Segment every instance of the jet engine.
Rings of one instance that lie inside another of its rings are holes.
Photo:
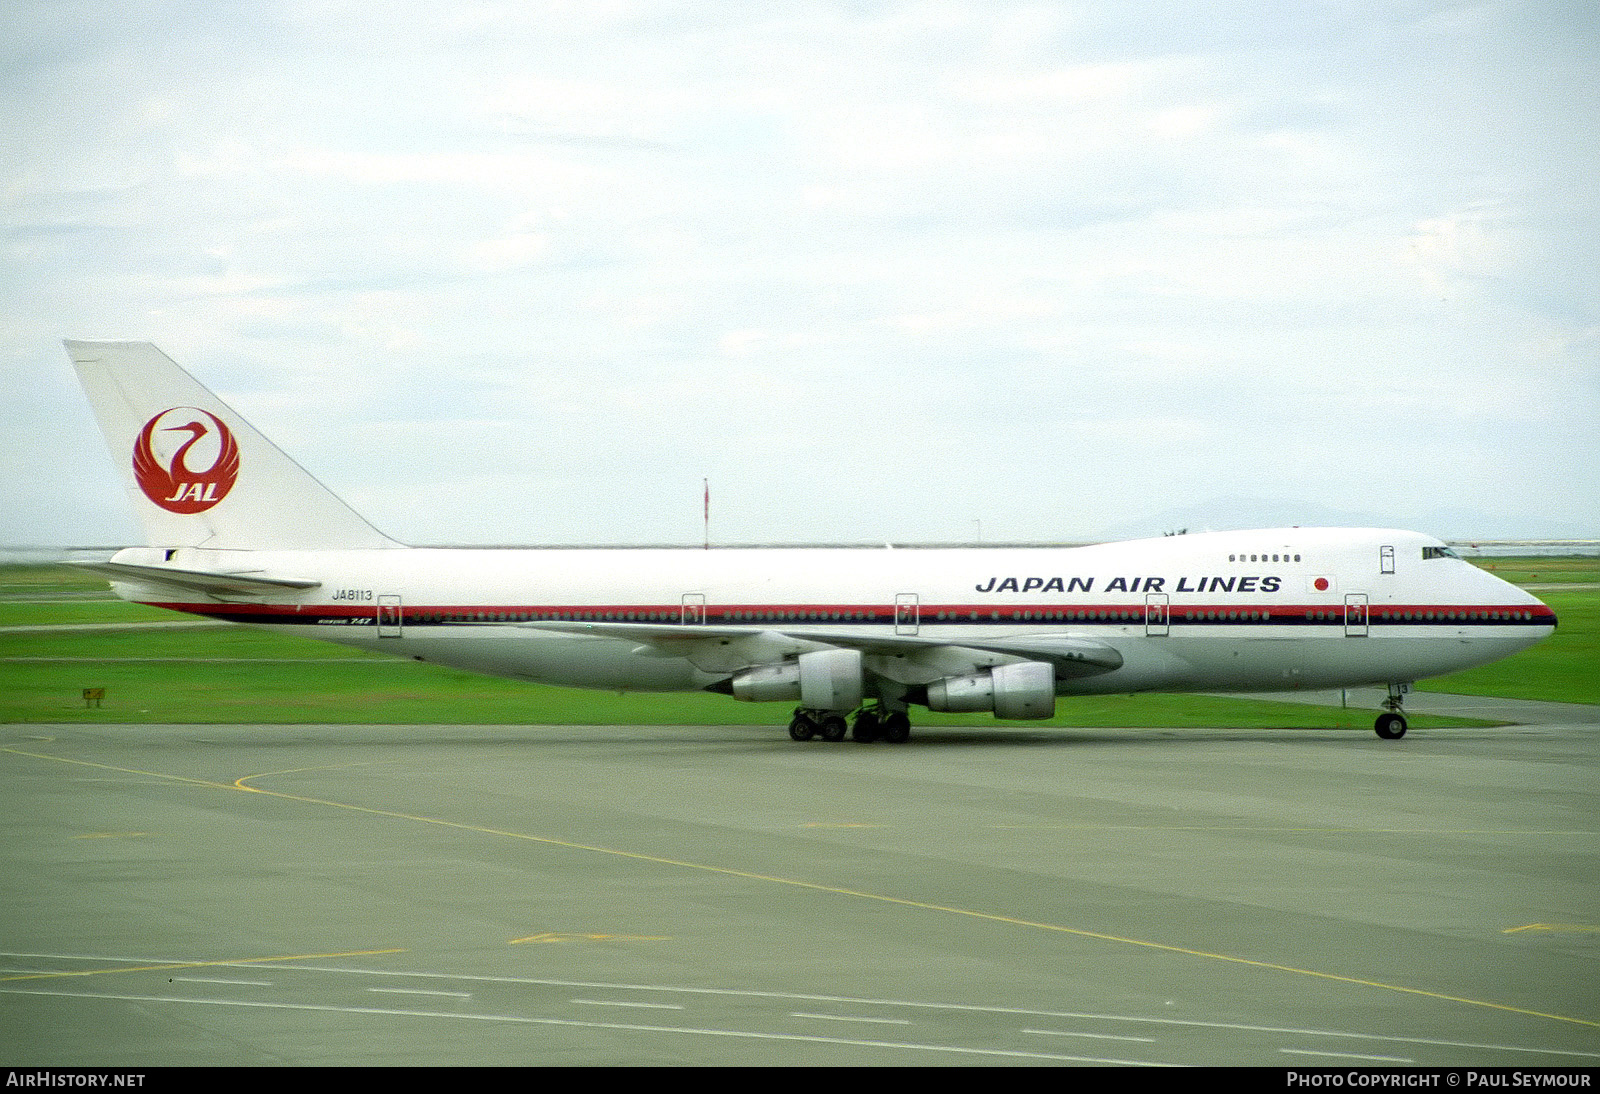
[[[861,706],[864,692],[862,652],[852,649],[826,649],[803,654],[796,661],[754,667],[739,673],[730,681],[734,698],[746,701],[799,701],[802,706],[814,710],[849,711]]]
[[[1055,713],[1054,666],[1043,662],[1022,662],[998,666],[977,674],[944,678],[927,686],[927,704],[930,710],[945,712],[992,711],[998,719],[1040,719],[1052,717]]]

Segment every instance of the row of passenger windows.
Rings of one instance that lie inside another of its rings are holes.
[[[1533,618],[1532,612],[1522,611],[1496,611],[1484,610],[1462,611],[1406,611],[1374,608],[1370,614],[1373,619],[1388,622],[1460,622],[1527,621]],[[1311,611],[1306,613],[1306,619],[1311,622],[1343,622],[1346,617],[1345,612],[1337,609],[1332,611]]]
[[[438,612],[434,611],[407,611],[408,621],[420,623],[564,621],[615,621],[676,622],[680,620],[680,613],[660,611],[581,611],[499,611]]]
[[[871,621],[880,618],[877,614],[864,611],[811,610],[770,612],[748,611],[731,611],[718,613],[718,617],[724,622],[825,622],[848,621]]]
[[[501,611],[440,612],[434,611],[408,612],[408,618],[416,623],[564,621],[637,622],[674,623],[685,621],[682,610],[624,611]],[[868,611],[810,610],[796,611],[724,611],[715,614],[722,622],[794,622],[871,621],[881,617]]]
[[[1458,611],[1426,612],[1375,610],[1374,614],[1378,619],[1400,622],[1432,622],[1501,621],[1527,621],[1533,619],[1533,613],[1526,611]]]
[[[417,624],[472,622],[592,621],[677,623],[683,621],[680,611],[587,611],[583,612],[493,611],[453,612],[420,611],[407,613],[408,621]],[[1133,622],[1146,618],[1143,608],[991,612],[940,611],[923,616],[922,622],[956,622],[1006,618],[1026,622]],[[715,613],[721,621],[735,623],[805,622],[889,622],[890,614],[861,611],[730,611]],[[1371,614],[1375,619],[1398,622],[1528,621],[1534,617],[1529,611],[1404,611],[1373,608]],[[1261,621],[1272,617],[1268,610],[1212,611],[1185,609],[1181,615],[1186,621]],[[1342,622],[1345,612],[1337,609],[1307,612],[1305,618],[1312,622]]]
[[[1143,607],[1133,610],[1068,610],[1034,611],[1017,610],[1006,613],[996,612],[982,613],[974,611],[969,613],[943,612],[936,613],[937,620],[959,622],[965,619],[977,620],[984,615],[996,620],[1001,619],[1003,614],[1011,620],[1024,621],[1057,621],[1076,622],[1099,621],[1124,622],[1144,619]]]
[[[1229,562],[1301,562],[1301,554],[1276,553],[1268,554],[1263,552],[1258,554],[1231,554],[1227,557]]]

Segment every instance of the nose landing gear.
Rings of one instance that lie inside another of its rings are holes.
[[[1380,738],[1387,740],[1399,739],[1405,735],[1408,725],[1402,707],[1404,694],[1411,689],[1410,683],[1389,683],[1388,688],[1388,697],[1382,704],[1386,712],[1378,716],[1374,724],[1375,731]]]

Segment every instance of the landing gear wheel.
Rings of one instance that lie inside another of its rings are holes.
[[[817,727],[810,717],[802,712],[797,712],[789,724],[789,734],[792,739],[799,742],[809,741],[816,733]]]
[[[822,718],[819,725],[819,731],[822,738],[827,741],[832,742],[842,741],[845,736],[848,728],[845,719],[837,715],[827,715]]]
[[[1387,740],[1395,740],[1404,736],[1408,727],[1406,719],[1400,714],[1391,712],[1380,715],[1375,722],[1375,731],[1380,738]]]
[[[1374,724],[1375,731],[1380,738],[1387,740],[1394,740],[1403,737],[1408,727],[1403,712],[1403,702],[1405,694],[1411,690],[1411,684],[1403,682],[1390,682],[1388,686],[1388,694],[1382,705],[1387,713],[1379,715]]]
[[[865,743],[877,740],[881,735],[882,728],[878,716],[872,713],[864,712],[856,717],[852,729],[852,737],[855,741]]]
[[[897,712],[889,715],[883,720],[881,732],[883,739],[891,743],[902,743],[908,739],[911,727],[908,715],[903,712]]]

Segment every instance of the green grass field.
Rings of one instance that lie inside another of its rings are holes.
[[[1418,683],[1419,690],[1593,704],[1600,703],[1600,589],[1540,591],[1536,594],[1557,613],[1559,621],[1556,633],[1543,643],[1503,661]]]
[[[1493,558],[1474,560],[1481,568],[1515,584],[1525,586],[1558,583],[1592,584],[1600,580],[1600,558],[1592,556],[1545,558]]]
[[[785,704],[746,704],[710,694],[614,694],[555,688],[481,676],[237,626],[201,626],[0,632],[0,722],[618,724],[777,725],[788,720]],[[1600,704],[1600,589],[1600,560],[1495,560],[1496,573],[1524,582],[1574,586],[1537,593],[1559,613],[1561,625],[1551,639],[1509,660],[1418,685],[1428,690]],[[1063,699],[1053,721],[1025,725],[1192,727],[1346,727],[1370,732],[1374,711],[1194,695],[1139,695]],[[193,617],[116,601],[100,578],[68,567],[0,567],[0,627],[43,627],[100,623],[190,623]],[[916,720],[921,726],[997,725],[986,715],[941,715],[918,710]],[[1422,728],[1468,722],[1416,714],[1411,724]],[[85,688],[105,688],[105,698],[98,708],[84,704]]]

